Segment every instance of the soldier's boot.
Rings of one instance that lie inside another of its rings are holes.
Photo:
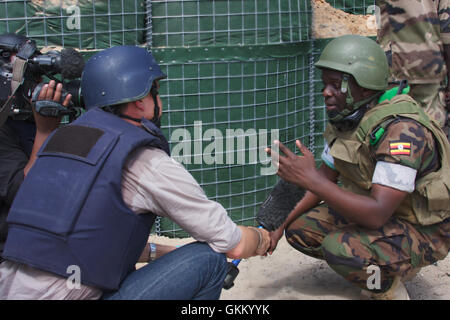
[[[361,293],[363,299],[378,300],[410,300],[409,294],[400,277],[396,276],[390,288],[386,292],[378,293],[374,293],[367,290],[362,290]]]

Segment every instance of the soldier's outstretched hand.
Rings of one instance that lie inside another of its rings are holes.
[[[279,147],[280,154],[273,149],[267,148],[266,150],[271,156],[275,165],[278,169],[277,174],[284,180],[304,188],[308,190],[308,185],[317,179],[319,174],[316,168],[315,160],[313,155],[306,146],[302,144],[299,140],[296,140],[296,145],[302,154],[301,156],[297,155],[290,150],[279,141],[275,140],[274,144]]]

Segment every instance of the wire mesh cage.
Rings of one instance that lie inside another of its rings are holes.
[[[146,8],[144,0],[91,1],[85,0],[9,0],[0,2],[0,31],[24,34],[36,41],[38,46],[57,46],[78,48],[84,50],[93,50],[104,49],[112,46],[129,44],[134,45],[145,43],[146,29]]]
[[[309,39],[310,16],[311,12],[309,0],[292,0],[278,1],[256,0],[198,1],[194,0],[174,1],[163,1],[151,1],[152,11],[152,45],[170,47],[186,46],[251,45],[288,43],[301,42]]]
[[[327,2],[331,4],[334,8],[340,9],[346,12],[348,12],[354,14],[367,14],[368,10],[370,13],[370,10],[371,6],[375,5],[376,1],[377,0],[327,0]]]

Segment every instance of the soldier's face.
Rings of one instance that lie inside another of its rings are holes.
[[[341,92],[342,77],[342,73],[332,70],[326,69],[322,69],[322,80],[324,87],[322,93],[324,97],[327,113],[333,113],[342,111],[346,106],[345,99],[347,95]]]
[[[329,69],[322,69],[322,80],[324,87],[322,93],[324,97],[327,113],[331,114],[340,112],[347,108],[352,109],[347,104],[346,100],[347,92],[342,92],[342,83],[343,73],[341,72]],[[353,77],[349,77],[349,87],[355,102],[360,101],[363,97],[361,88],[357,85]]]

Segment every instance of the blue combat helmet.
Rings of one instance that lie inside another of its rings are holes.
[[[153,82],[166,77],[159,66],[151,53],[144,48],[134,46],[126,45],[124,46],[118,46],[109,48],[95,54],[87,61],[82,75],[81,84],[81,90],[87,111],[88,110],[98,107],[112,106],[138,100],[147,96],[152,88]]]

